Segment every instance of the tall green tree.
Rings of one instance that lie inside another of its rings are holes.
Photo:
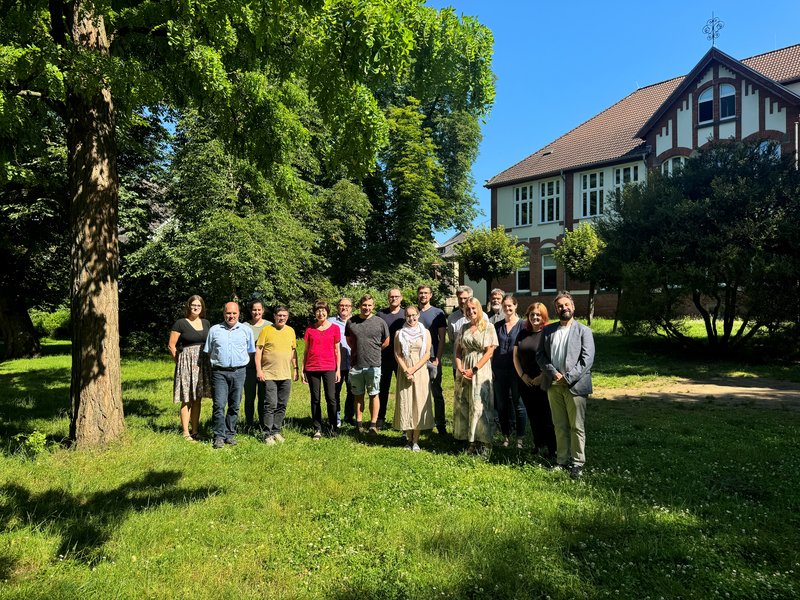
[[[525,247],[519,244],[516,237],[507,235],[503,227],[491,228],[478,228],[468,233],[464,239],[456,248],[456,257],[467,275],[472,279],[477,281],[482,280],[486,282],[486,298],[490,296],[492,281],[513,274],[526,263],[526,254]]]
[[[583,222],[571,231],[567,231],[553,250],[553,256],[569,276],[589,284],[588,317],[587,322],[590,326],[594,313],[594,303],[598,274],[597,265],[599,256],[606,244],[598,235],[595,228],[591,223]]]
[[[628,324],[647,324],[655,330],[686,345],[693,343],[681,327],[687,301],[704,320],[708,349],[721,354],[750,340],[758,331],[768,328],[775,330],[796,319],[800,284],[800,254],[795,235],[789,233],[800,208],[800,177],[791,156],[778,157],[773,144],[718,142],[701,149],[679,172],[668,177],[652,171],[644,185],[629,186],[615,199],[608,218],[599,223],[599,234],[609,243],[605,255],[616,264],[622,265],[622,282],[626,298],[621,318]]]
[[[413,39],[406,19],[414,14],[418,1],[300,0],[238,2],[228,1],[103,2],[91,0],[7,1],[0,12],[0,123],[4,137],[19,130],[36,131],[43,105],[58,115],[66,138],[71,234],[73,353],[71,395],[71,435],[79,447],[100,445],[117,438],[124,429],[119,368],[118,275],[119,271],[117,141],[118,113],[127,114],[142,106],[196,107],[202,112],[216,116],[221,138],[253,157],[262,169],[277,171],[283,190],[290,190],[298,178],[291,162],[308,141],[294,107],[295,98],[312,97],[331,132],[330,161],[358,174],[366,174],[386,136],[385,118],[368,86],[406,67]],[[0,174],[6,176],[10,168],[5,158],[0,165]],[[299,77],[308,83],[301,88],[294,84]]]

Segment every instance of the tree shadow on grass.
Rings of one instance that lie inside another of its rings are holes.
[[[95,564],[104,560],[103,547],[129,515],[166,504],[185,505],[206,499],[221,492],[221,488],[212,487],[187,489],[176,487],[184,473],[166,469],[165,471],[151,471],[114,489],[85,494],[71,494],[60,488],[55,488],[41,492],[33,492],[18,483],[8,483],[0,488],[0,529],[7,531],[27,527],[49,531],[61,537],[56,554],[88,564]],[[10,569],[13,558],[0,555],[0,568]]]
[[[69,412],[69,393],[70,371],[67,367],[39,369],[22,372],[0,373],[0,437],[10,438],[19,433],[28,433],[31,429],[31,421],[41,419],[53,419],[64,418]]]

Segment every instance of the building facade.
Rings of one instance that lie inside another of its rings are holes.
[[[491,194],[491,227],[502,226],[529,249],[529,264],[508,279],[497,282],[499,287],[516,293],[523,307],[533,301],[549,303],[557,290],[568,289],[575,295],[578,312],[584,312],[589,287],[583,282],[569,281],[551,254],[560,237],[581,222],[595,220],[607,212],[609,194],[630,183],[644,181],[652,168],[670,173],[710,140],[771,140],[778,143],[780,152],[798,155],[798,123],[800,119],[800,44],[738,61],[716,48],[709,50],[688,75],[641,88],[486,182]],[[596,299],[596,314],[612,314],[617,301],[613,294],[599,294]]]

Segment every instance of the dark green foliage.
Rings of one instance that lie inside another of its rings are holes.
[[[776,157],[773,146],[763,147],[757,142],[746,143],[718,142],[703,149],[672,177],[650,172],[647,183],[626,188],[623,194],[613,199],[613,212],[599,225],[601,236],[608,242],[607,260],[621,267],[622,286],[625,292],[621,310],[626,322],[647,323],[649,327],[683,343],[691,342],[681,329],[681,317],[690,309],[699,313],[704,320],[709,348],[722,352],[745,342],[763,328],[777,330],[790,323],[797,327],[800,290],[800,246],[797,241],[796,225],[800,210],[800,177],[790,156]]]

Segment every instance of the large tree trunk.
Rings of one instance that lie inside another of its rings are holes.
[[[5,343],[4,359],[27,358],[39,356],[41,352],[40,342],[25,305],[8,294],[8,290],[2,289],[0,293],[0,335]]]
[[[118,187],[113,105],[110,91],[98,76],[98,82],[81,81],[82,89],[69,91],[67,99],[67,142],[71,200],[70,213],[72,232],[72,287],[71,291],[72,341],[71,418],[70,435],[78,448],[101,446],[120,437],[124,430],[121,390],[118,319]],[[70,34],[74,43],[88,52],[107,54],[108,46],[103,19],[94,15],[92,2],[78,2],[72,5]]]

